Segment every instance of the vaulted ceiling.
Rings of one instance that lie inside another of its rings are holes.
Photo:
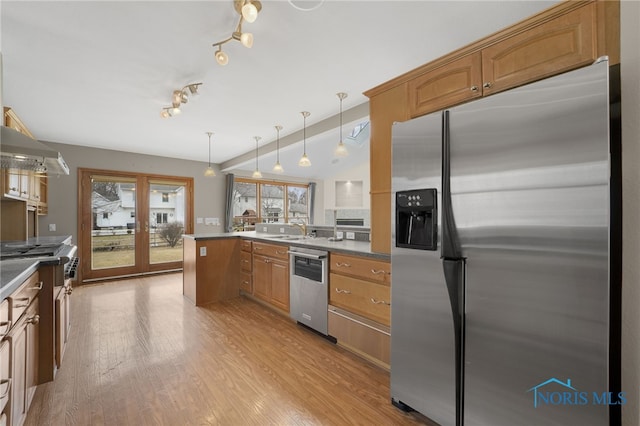
[[[308,128],[336,114],[340,105],[336,92],[349,93],[342,105],[345,111],[368,101],[362,92],[400,74],[527,17],[555,3],[542,1],[266,1],[255,23],[243,23],[243,30],[254,34],[254,44],[250,50],[233,40],[222,47],[230,58],[226,67],[216,64],[212,44],[231,36],[239,17],[230,1],[4,1],[0,4],[1,22],[3,105],[13,107],[37,138],[41,140],[202,161],[207,161],[208,149],[206,131],[214,131],[211,162],[222,163],[255,149],[254,136],[262,136],[261,145],[275,141],[275,124],[283,125],[281,138],[301,131],[303,122],[300,111],[309,111]],[[184,104],[180,115],[164,119],[159,116],[162,108],[170,105],[172,92],[190,83],[202,83],[199,96]],[[308,142],[325,148],[327,162],[339,137],[337,130],[316,135]],[[344,133],[359,120],[346,121]],[[318,4],[312,11],[299,10]]]

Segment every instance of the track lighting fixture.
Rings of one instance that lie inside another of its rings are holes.
[[[348,155],[348,151],[343,141],[342,130],[343,121],[342,110],[342,103],[344,99],[348,96],[347,93],[341,92],[337,93],[337,95],[340,100],[340,139],[338,144],[333,154],[338,157],[344,157]]]
[[[277,125],[275,126],[274,126],[277,132],[277,159],[276,163],[273,168],[273,171],[277,173],[283,173],[284,170],[279,161],[279,136],[280,130],[284,129],[281,125]]]
[[[234,0],[234,7],[236,11],[240,16],[238,23],[235,29],[232,33],[230,37],[212,45],[214,47],[218,47],[215,56],[216,61],[221,65],[226,65],[229,60],[228,56],[222,49],[222,45],[232,40],[239,41],[244,47],[251,48],[253,44],[253,34],[244,32],[242,30],[242,25],[244,21],[251,23],[255,21],[262,6],[259,0]]]
[[[258,143],[261,138],[262,137],[256,136],[254,137],[256,144],[256,155],[255,153],[256,168],[252,175],[253,178],[258,179],[262,178],[262,174],[259,170],[258,163]]]
[[[175,115],[179,114],[181,112],[180,108],[181,104],[188,102],[189,97],[195,97],[198,93],[198,89],[203,83],[192,83],[185,86],[179,90],[174,90],[172,94],[172,106],[168,107],[163,107],[160,114],[162,118],[168,118]]]
[[[214,170],[211,166],[211,137],[213,133],[214,132],[205,132],[208,136],[209,144],[208,142],[209,147],[208,164],[208,166],[204,173],[205,178],[206,177],[212,177],[216,176],[216,174]]]
[[[305,111],[304,111],[300,113],[303,117],[303,154],[298,163],[299,166],[303,167],[307,167],[311,166],[311,162],[308,157],[306,153],[306,119],[310,114],[309,112]]]

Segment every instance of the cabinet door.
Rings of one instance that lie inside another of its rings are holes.
[[[290,295],[289,290],[289,266],[288,262],[272,259],[270,263],[271,267],[271,303],[275,306],[287,312],[289,312],[290,305],[289,300]]]
[[[597,58],[596,27],[596,4],[592,3],[483,49],[482,58],[483,94],[487,95],[573,69],[592,63]]]
[[[25,384],[25,416],[30,405],[36,390],[38,383],[38,363],[39,347],[38,343],[39,339],[39,327],[38,300],[36,299],[32,304],[27,314],[26,338],[27,336],[26,357]]]
[[[12,382],[10,402],[11,408],[10,424],[13,426],[21,425],[26,415],[25,393],[26,389],[26,373],[27,329],[27,323],[23,320],[16,325],[9,337],[11,344],[11,360]]]
[[[56,335],[55,350],[55,358],[57,367],[60,368],[65,349],[66,329],[65,322],[66,324],[66,293],[64,288],[62,288],[55,301],[55,331]]]
[[[254,294],[255,296],[268,302],[271,300],[271,268],[269,263],[269,259],[263,256],[255,255],[253,257],[253,278]]]
[[[16,197],[20,196],[20,185],[21,183],[19,170],[15,169],[3,169],[4,185],[3,189],[5,194]]]
[[[9,394],[11,389],[10,376],[11,378],[10,369],[10,345],[8,341],[0,341],[0,413],[2,413],[9,399]]]
[[[449,106],[458,104],[482,95],[481,85],[482,81],[482,56],[480,52],[476,52],[458,59],[444,66],[428,72],[408,82],[410,116],[415,117],[439,110]]]

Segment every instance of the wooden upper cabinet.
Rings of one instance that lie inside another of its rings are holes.
[[[32,138],[35,139],[33,135],[10,107],[4,107],[4,125],[11,128]]]
[[[458,59],[444,66],[425,73],[408,82],[410,116],[415,117],[445,108],[451,105],[458,104],[482,96],[482,54],[477,52]]]
[[[593,63],[597,58],[596,4],[592,3],[523,32],[503,40],[482,50],[482,65],[483,95],[491,94],[553,75]]]

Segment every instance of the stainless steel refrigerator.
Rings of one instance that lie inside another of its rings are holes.
[[[450,109],[393,125],[392,219],[391,402],[400,408],[417,410],[441,425],[493,426],[508,425],[608,425],[610,405],[616,403],[616,394],[603,401],[609,386],[609,258],[610,190],[608,60]]]

